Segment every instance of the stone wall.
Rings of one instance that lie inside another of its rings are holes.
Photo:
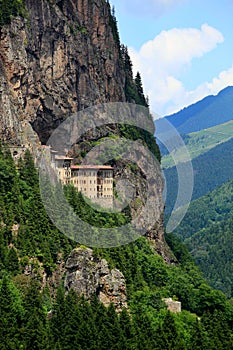
[[[163,300],[167,306],[167,309],[172,312],[177,313],[181,312],[181,302],[177,301],[175,301],[171,298],[164,298]]]

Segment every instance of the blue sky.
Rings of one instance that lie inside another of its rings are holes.
[[[115,7],[121,41],[128,46],[134,68],[134,73],[139,70],[142,77],[145,93],[149,98],[152,111],[159,116],[167,115],[177,111],[211,94],[216,94],[225,87],[233,84],[233,0],[115,0],[111,0],[111,5]]]

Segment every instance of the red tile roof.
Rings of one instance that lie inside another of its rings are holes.
[[[90,170],[88,169],[93,170],[91,169],[96,170],[113,170],[113,167],[106,165],[73,165],[69,168],[71,168],[71,170],[76,170],[74,169],[79,170],[83,169]]]

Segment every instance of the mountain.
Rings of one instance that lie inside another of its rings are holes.
[[[30,124],[42,143],[46,143],[52,131],[68,116],[87,107],[101,103],[112,102],[132,102],[136,100],[140,104],[140,97],[144,101],[137,91],[131,68],[132,64],[125,46],[121,46],[117,26],[116,18],[111,13],[109,2],[104,0],[90,1],[68,1],[44,0],[36,1],[25,0],[24,16],[13,18],[11,13],[7,16],[6,11],[17,13],[17,7],[22,1],[13,1],[6,0],[3,6],[1,2],[0,14],[3,20],[10,24],[1,27],[0,53],[1,51],[0,69],[1,99],[0,108],[0,132],[3,139],[15,145],[21,145],[26,126]]]
[[[0,150],[0,349],[5,350],[13,349],[36,350],[123,350],[158,349],[187,350],[194,349],[223,350],[232,348],[233,321],[233,306],[221,291],[215,290],[208,285],[195,265],[186,248],[173,235],[167,235],[168,246],[164,240],[163,221],[162,183],[159,174],[154,181],[149,181],[140,169],[142,164],[151,171],[145,156],[146,151],[140,152],[137,163],[119,159],[116,146],[111,148],[111,163],[116,181],[122,177],[136,190],[131,205],[126,207],[120,212],[104,212],[93,206],[69,183],[63,188],[58,184],[50,183],[46,173],[43,178],[48,202],[43,202],[38,172],[32,153],[33,149],[27,141],[28,134],[33,135],[38,149],[47,150],[41,144],[45,144],[53,130],[71,114],[98,103],[119,101],[137,103],[147,107],[139,76],[133,79],[132,66],[126,47],[120,44],[116,18],[107,0],[7,0],[0,2],[0,80],[1,86],[0,129],[2,143]],[[145,151],[148,147],[159,161],[160,155],[153,135],[139,128],[114,123],[84,134],[75,145],[72,157],[80,162],[93,146],[102,146],[101,139],[111,138],[118,145],[121,136],[142,144]],[[72,239],[92,234],[95,243],[103,230],[112,238],[111,229],[126,226],[128,236],[134,233],[128,225],[141,210],[145,215],[140,219],[147,220],[148,211],[143,209],[152,188],[153,206],[158,214],[158,219],[145,235],[132,243],[110,248],[88,247]],[[76,235],[67,236],[61,233],[44,208],[48,203],[53,204],[51,211],[57,214],[60,224],[68,231],[74,228]],[[81,226],[71,220],[75,213],[87,226]],[[94,115],[88,115],[85,121],[89,126],[95,125]],[[15,150],[17,146],[22,152],[15,157]],[[61,191],[63,195],[56,200]]]
[[[196,348],[197,343],[208,349],[215,349],[216,341],[220,342],[217,348],[223,350],[231,348],[233,308],[222,292],[212,289],[206,282],[190,257],[185,247],[171,235],[166,236],[174,255],[173,265],[166,263],[162,257],[157,254],[151,241],[143,237],[128,245],[107,249],[95,248],[91,249],[69,239],[58,230],[49,219],[40,197],[38,175],[29,152],[26,153],[17,169],[8,151],[0,150],[0,200],[1,214],[0,239],[0,264],[1,268],[0,289],[0,341],[1,349],[17,348],[45,350],[64,349],[70,350],[77,349],[107,350],[112,348],[129,350],[133,349],[141,349],[141,345],[150,350],[154,349],[163,350],[167,348],[167,344],[175,350]],[[95,223],[107,229],[111,225],[125,224],[129,219],[128,213],[114,213],[109,217],[89,207],[72,186],[67,186],[66,191],[67,198],[79,215],[90,223]],[[47,189],[53,197],[52,188]],[[169,303],[169,312],[165,302]]]
[[[231,121],[206,129],[188,134],[182,136],[187,150],[189,154],[191,160],[207,152],[211,149],[229,140],[233,137],[233,121]],[[162,160],[162,164],[163,168],[168,168],[174,166],[174,157],[180,162],[186,161],[185,160],[186,153],[182,148],[173,150],[169,155],[163,155]]]
[[[231,163],[233,148],[233,138],[228,141],[220,144],[209,151],[197,157],[192,160],[193,173],[194,177],[194,186],[192,196],[192,200],[196,199],[203,196],[217,187],[226,182],[233,179],[233,169]],[[177,171],[175,166],[164,170],[164,175],[166,179],[167,188],[166,209],[167,213],[171,211],[174,205],[177,194],[178,184]],[[184,172],[185,170],[184,164],[180,163],[180,168],[184,167]]]
[[[175,231],[187,245],[196,262],[203,272],[204,275],[211,285],[218,289],[222,290],[228,297],[232,297],[233,293],[233,286],[231,277],[233,273],[233,268],[232,263],[233,223],[232,219],[233,215],[233,180],[231,180],[200,198],[192,202],[184,219]]]
[[[233,119],[233,86],[229,86],[222,90],[215,96],[211,95],[206,97],[200,101],[189,106],[178,112],[171,115],[165,117],[178,131],[181,134],[187,134],[209,128],[226,122]],[[156,120],[156,125],[159,131],[160,125],[160,120]]]

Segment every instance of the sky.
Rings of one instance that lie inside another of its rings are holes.
[[[209,95],[214,95],[227,86],[233,86],[233,0],[127,0],[110,0],[112,7],[114,6],[121,40],[123,44],[127,45],[133,65],[134,76],[138,70],[141,74],[145,94],[149,97],[150,108],[156,118],[174,113],[196,102]]]

